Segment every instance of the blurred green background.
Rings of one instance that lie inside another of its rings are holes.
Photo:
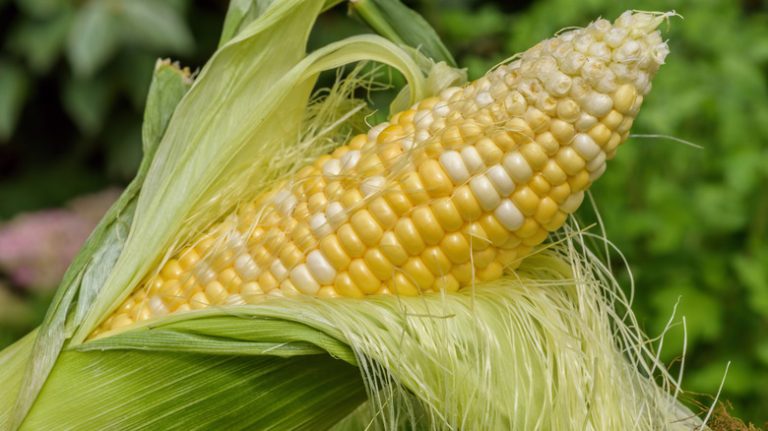
[[[635,309],[642,327],[653,337],[663,330],[677,302],[676,324],[667,334],[661,356],[675,373],[683,350],[682,315],[686,323],[685,389],[714,395],[722,379],[727,362],[731,363],[721,399],[733,402],[735,415],[762,425],[768,418],[768,62],[768,3],[760,0],[679,0],[675,1],[559,0],[524,1],[422,0],[408,2],[431,22],[473,79],[494,64],[567,26],[584,25],[599,15],[612,19],[625,9],[677,10],[685,19],[672,19],[665,31],[672,51],[633,129],[634,134],[668,136],[699,144],[702,150],[665,138],[632,138],[622,149],[593,192],[609,238],[626,255],[635,283]],[[147,0],[0,0],[0,347],[8,344],[36,325],[66,264],[96,220],[134,173],[140,159],[140,119],[153,65],[157,57],[170,57],[194,69],[201,66],[215,49],[227,1]],[[323,16],[313,37],[315,45],[361,29],[362,25],[347,16],[343,7]],[[615,256],[617,274],[629,287],[629,272]],[[588,207],[578,213],[586,224],[596,219]]]

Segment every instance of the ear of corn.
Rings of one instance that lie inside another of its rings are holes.
[[[288,0],[278,2],[233,2],[220,48],[176,108],[168,126],[148,128],[145,137],[163,135],[136,202],[133,195],[109,217],[108,253],[93,248],[72,276],[33,346],[24,340],[0,358],[18,371],[27,363],[26,383],[4,369],[0,382],[23,387],[20,396],[0,397],[0,427],[153,429],[198,427],[327,428],[348,415],[382,427],[496,429],[625,429],[691,428],[690,414],[668,394],[676,383],[660,365],[629,314],[621,321],[613,308],[627,305],[616,283],[586,248],[578,230],[556,235],[557,242],[521,261],[526,254],[577,205],[581,194],[624,138],[665,50],[654,30],[663,15],[626,13],[613,28],[602,21],[543,43],[478,82],[432,94],[424,59],[379,38],[364,35],[334,44],[306,56],[303,51],[309,30],[324,1]],[[319,156],[343,135],[359,129],[349,120],[362,111],[349,96],[354,77],[333,88],[322,102],[308,102],[318,72],[358,60],[373,60],[397,67],[409,81],[410,108],[325,156]],[[151,289],[160,276],[169,289],[207,276],[205,263],[216,279],[169,296]],[[283,279],[270,289],[258,279],[277,270]],[[252,245],[269,251],[268,265],[259,263]],[[398,287],[410,282],[413,293],[440,292],[411,298]],[[159,313],[137,318],[154,303]],[[515,268],[513,276],[501,277],[502,267]],[[326,223],[312,223],[313,214],[323,214]],[[182,312],[200,302],[207,306],[194,312]],[[626,41],[636,41],[640,49],[628,49]],[[86,340],[102,324],[98,338]],[[200,292],[206,301],[191,301]]]
[[[260,196],[185,248],[152,274],[105,322],[100,331],[117,330],[145,320],[208,307],[258,303],[268,296],[296,295],[361,297],[377,294],[416,295],[428,292],[450,291],[499,278],[505,269],[514,270],[531,249],[564,224],[568,215],[577,209],[589,184],[601,176],[626,136],[668,48],[655,28],[663,17],[625,14],[613,25],[601,19],[585,29],[567,32],[534,47],[509,64],[464,87],[450,87],[379,124],[306,167],[267,196]]]

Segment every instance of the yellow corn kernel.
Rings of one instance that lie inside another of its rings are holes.
[[[383,230],[387,230],[393,228],[396,222],[397,222],[398,216],[383,197],[378,197],[369,203],[368,209]]]
[[[412,209],[413,206],[405,193],[399,190],[387,190],[384,196],[385,199],[390,206],[392,210],[401,216],[405,214]]]
[[[496,217],[492,214],[486,214],[480,218],[479,222],[484,231],[493,245],[498,247],[505,243],[509,236],[509,231],[501,225]]]
[[[280,260],[286,268],[290,269],[294,267],[300,263],[304,260],[304,253],[292,242],[286,242],[280,251],[279,256]]]
[[[454,232],[445,236],[440,245],[441,249],[450,260],[454,263],[459,264],[467,262],[470,257],[470,245],[465,236],[465,235],[459,232]]]
[[[487,166],[491,166],[500,163],[502,158],[504,154],[502,150],[494,143],[494,141],[488,138],[481,138],[475,145],[475,146],[483,161]]]
[[[394,231],[398,241],[407,252],[411,255],[418,255],[424,250],[425,244],[414,223],[410,218],[402,218],[397,223]]]
[[[449,274],[438,277],[435,281],[435,290],[439,291],[454,292],[459,291],[460,284],[453,275]]]
[[[350,263],[349,270],[349,274],[352,280],[361,291],[366,294],[373,294],[380,286],[380,281],[367,266],[366,262],[362,259],[355,259]]]
[[[453,201],[456,207],[460,212],[463,219],[467,221],[472,221],[478,219],[483,212],[471,189],[468,185],[464,185],[457,188],[456,189],[453,195]]]
[[[419,205],[429,201],[430,197],[426,190],[426,189],[417,172],[409,172],[402,181],[403,190],[410,202],[414,205]]]
[[[392,293],[405,296],[415,296],[421,293],[418,287],[413,283],[409,277],[402,273],[398,272],[392,279],[388,284],[389,289]]]
[[[522,187],[514,192],[511,198],[514,203],[523,214],[528,217],[533,216],[539,205],[539,197],[530,187]]]
[[[421,255],[421,260],[430,272],[434,275],[439,276],[444,275],[449,273],[452,266],[450,261],[439,247],[434,246],[426,249]]]
[[[365,262],[370,271],[380,280],[384,281],[391,278],[395,269],[386,256],[379,248],[372,248],[367,251],[364,257]]]
[[[470,262],[458,265],[457,265],[452,268],[451,273],[457,280],[461,284],[466,286],[471,285],[475,272],[474,266]]]
[[[558,210],[559,206],[554,200],[549,197],[544,197],[540,202],[537,210],[534,217],[539,223],[543,225],[549,221],[554,217]]]
[[[365,245],[358,236],[350,224],[345,224],[338,229],[337,234],[338,239],[344,250],[350,257],[354,258],[362,256],[366,249]]]
[[[482,269],[477,269],[476,274],[477,278],[481,281],[489,281],[494,280],[500,278],[503,272],[503,268],[500,263],[493,261],[489,265]]]
[[[429,289],[434,281],[434,275],[429,270],[422,260],[418,257],[412,257],[403,265],[402,269],[410,278],[412,282],[422,290]]]
[[[383,234],[383,230],[375,220],[368,210],[363,209],[355,213],[350,219],[350,224],[353,228],[355,232],[365,245],[369,247],[377,245]]]
[[[411,218],[423,241],[428,245],[434,245],[440,242],[444,236],[445,233],[436,219],[433,213],[429,207],[419,207],[412,212]]]
[[[449,196],[453,190],[453,184],[437,160],[431,159],[422,163],[419,167],[419,175],[424,188],[429,195],[434,198]]]
[[[379,247],[382,253],[393,265],[400,266],[404,264],[409,257],[408,253],[400,243],[395,233],[391,231],[384,234]]]
[[[334,282],[334,288],[340,295],[345,297],[360,298],[364,297],[365,295],[352,280],[351,276],[346,272],[337,275],[337,276]]]
[[[184,270],[180,264],[178,260],[172,259],[167,261],[162,270],[161,275],[165,278],[173,279],[177,279],[183,274]]]

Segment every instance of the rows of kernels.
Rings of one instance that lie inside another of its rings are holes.
[[[659,17],[636,19],[625,13],[614,26],[603,20],[541,43],[517,59],[465,87],[451,87],[397,115],[298,172],[295,179],[255,205],[246,206],[176,258],[171,259],[106,321],[103,329],[114,329],[156,316],[214,305],[256,303],[268,295],[363,296],[376,293],[410,295],[441,289],[450,290],[500,276],[504,267],[515,267],[530,249],[544,240],[548,232],[558,229],[583,200],[584,190],[605,171],[605,164],[624,140],[667,48],[655,31]]]

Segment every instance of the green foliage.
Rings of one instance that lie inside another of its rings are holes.
[[[26,129],[38,127],[43,123],[52,128],[71,128],[60,114],[64,113],[80,134],[67,141],[59,143],[59,148],[68,148],[78,164],[85,164],[94,154],[94,147],[102,149],[108,177],[125,181],[131,178],[138,165],[138,152],[128,149],[136,143],[127,144],[125,139],[114,139],[114,135],[136,137],[154,62],[159,57],[171,55],[186,58],[192,54],[195,46],[190,29],[187,0],[89,0],[77,2],[58,0],[19,0],[14,3],[0,4],[0,15],[13,16],[8,27],[0,32],[4,38],[0,53],[0,144],[16,148],[15,142],[24,142],[32,149],[38,145],[38,151],[50,144],[37,144],[38,136],[30,137]],[[50,111],[56,116],[54,124],[49,124],[45,114]],[[30,156],[22,155],[19,163],[30,166]],[[127,97],[133,109],[124,109],[122,105]],[[27,128],[20,132],[19,121]],[[53,89],[59,94],[46,94]],[[202,39],[213,37],[203,34]]]
[[[28,79],[21,68],[12,63],[0,61],[0,96],[0,139],[4,139],[11,135],[14,128],[27,92],[27,88],[29,84]]]

